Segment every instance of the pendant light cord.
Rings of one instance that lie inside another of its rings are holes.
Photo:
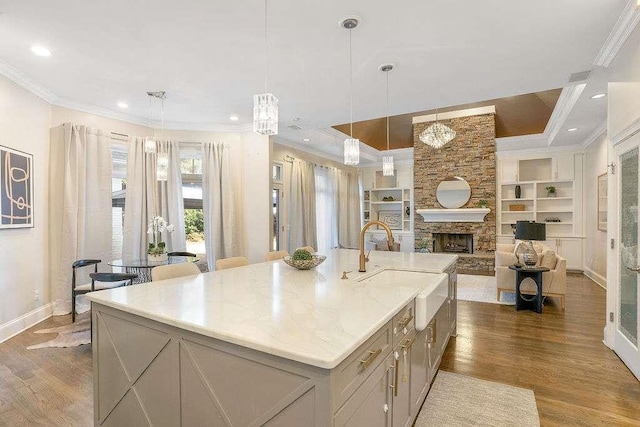
[[[350,136],[353,140],[353,90],[352,55],[352,29],[349,29],[349,58],[350,90]]]
[[[164,96],[161,100],[161,139],[164,135],[164,98],[165,100]]]
[[[264,24],[265,22],[264,29],[265,51],[265,93],[268,93],[267,87],[268,79],[268,40],[267,35],[268,15],[267,0],[265,0],[264,5]]]
[[[386,74],[386,122],[387,150],[388,152],[390,148],[389,141],[389,72],[391,71],[387,71]]]

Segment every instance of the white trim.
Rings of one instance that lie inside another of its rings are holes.
[[[609,139],[614,147],[630,138],[639,132],[640,132],[640,117],[639,117],[616,135],[614,136],[609,135]]]
[[[282,137],[272,137],[274,143],[294,149],[300,151],[334,161],[338,163],[343,163],[344,159],[341,157],[335,156],[328,153],[316,150],[309,146],[294,142]]]
[[[23,88],[47,102],[53,104],[59,98],[52,92],[41,85],[21,71],[9,64],[1,60],[0,61],[0,74],[11,80]]]
[[[539,147],[535,148],[514,150],[508,150],[498,151],[495,153],[497,159],[512,158],[518,158],[524,156],[532,156],[549,157],[549,154],[554,153],[562,153],[579,154],[585,152],[580,145],[569,145],[567,146]],[[520,137],[512,137],[516,139]]]
[[[595,142],[607,132],[607,119],[605,119],[587,138],[581,145],[583,149],[588,148],[591,144]]]
[[[463,208],[461,209],[416,209],[416,212],[424,218],[424,222],[484,222],[484,217],[490,212],[490,208]]]
[[[0,326],[0,343],[1,343],[15,336],[38,323],[52,316],[53,312],[53,307],[52,303],[49,303],[23,315]]]
[[[491,114],[495,114],[495,105],[488,106],[454,111],[439,113],[437,114],[438,120],[444,120],[465,117],[480,115]],[[429,122],[436,122],[436,114],[427,114],[429,115],[416,116],[412,118],[412,123],[415,124]]]
[[[552,114],[545,128],[544,135],[548,136],[548,146],[552,145],[555,138],[562,128],[581,95],[587,83],[583,83],[577,85],[563,88],[563,89]]]
[[[633,31],[640,20],[640,11],[636,0],[629,0],[627,4],[597,56],[593,64],[597,66],[608,67],[614,59],[626,41]]]
[[[597,273],[591,269],[585,266],[584,266],[583,270],[583,274],[590,279],[603,288],[606,289],[606,278],[603,276]]]

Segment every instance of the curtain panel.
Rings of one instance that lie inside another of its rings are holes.
[[[182,188],[182,176],[180,164],[180,144],[175,141],[157,141],[157,153],[166,153],[168,157],[168,166],[167,181],[159,181],[158,185],[160,209],[160,215],[170,224],[174,226],[174,230],[172,233],[164,232],[163,239],[167,244],[167,251],[186,251],[186,241],[184,211],[184,202]]]
[[[314,169],[313,164],[299,160],[294,160],[292,167],[290,195],[289,218],[290,227],[289,230],[289,252],[292,253],[296,248],[304,246],[311,246],[317,250],[316,209],[316,195]]]
[[[338,247],[338,194],[337,189],[338,185],[337,172],[337,168],[329,167],[331,168],[315,165],[315,172],[316,205],[318,208],[316,212],[317,244],[317,252],[326,254],[328,250]]]
[[[338,174],[338,207],[337,211],[338,221],[338,234],[339,246],[342,248],[359,248],[359,236],[362,223],[360,205],[360,193],[358,176],[354,173],[341,170],[337,172]]]
[[[111,179],[112,171],[111,148],[111,132],[67,123],[51,130],[50,195],[51,199],[50,218],[50,244],[53,315],[60,315],[71,313],[71,264],[78,259],[100,259],[104,262],[110,261],[112,240],[111,231],[112,218],[111,195]],[[89,306],[80,296],[78,302],[78,311],[85,311]],[[78,278],[78,284],[87,283],[89,270]]]
[[[205,247],[206,247],[208,268],[212,272],[215,268],[215,261],[218,259],[241,255],[240,250],[239,230],[240,226],[239,211],[236,206],[236,198],[234,193],[232,177],[230,166],[230,157],[229,148],[226,144],[212,143],[204,143],[202,147],[203,200]]]

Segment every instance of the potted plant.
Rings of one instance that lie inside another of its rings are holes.
[[[422,239],[419,245],[419,252],[424,253],[429,253],[430,251],[428,247],[428,241],[425,237],[424,239]]]
[[[166,231],[169,233],[173,232],[174,226],[169,224],[160,216],[156,216],[152,218],[150,225],[149,224],[147,233],[151,235],[153,241],[149,243],[147,252],[149,261],[167,261],[166,243],[162,239],[162,232]]]
[[[479,199],[478,206],[481,208],[488,208],[488,201],[483,199],[481,199],[480,201]]]
[[[555,197],[556,195],[556,190],[555,186],[547,186],[545,188],[547,192],[547,197]]]

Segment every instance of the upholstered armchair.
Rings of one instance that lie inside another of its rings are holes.
[[[561,298],[561,306],[564,311],[565,307],[565,298],[567,282],[566,264],[566,260],[545,246],[540,244],[534,244],[534,248],[538,254],[539,259],[537,265],[548,267],[551,271],[543,273],[543,296]],[[515,292],[515,288],[516,272],[507,268],[511,265],[514,265],[518,260],[516,253],[517,244],[497,244],[495,255],[495,272],[497,288],[497,299],[500,300],[502,292]],[[521,292],[535,294],[535,286],[529,286],[523,283],[521,287]]]

